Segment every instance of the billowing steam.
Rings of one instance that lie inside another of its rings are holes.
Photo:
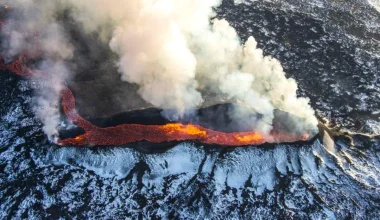
[[[34,109],[37,115],[42,121],[44,125],[43,129],[49,138],[53,138],[57,133],[57,128],[59,121],[59,109],[60,91],[65,80],[71,76],[66,61],[73,57],[73,48],[65,35],[65,30],[61,24],[55,20],[56,15],[58,8],[58,4],[51,1],[45,1],[41,4],[38,4],[34,1],[10,1],[6,4],[12,8],[21,9],[15,11],[2,27],[2,32],[8,35],[2,42],[2,50],[1,54],[5,61],[9,61],[21,54],[26,54],[31,57],[35,56],[44,58],[34,68],[47,73],[51,73],[46,78],[41,90],[37,91],[37,100]]]
[[[109,44],[111,50],[120,56],[117,65],[121,74],[121,79],[139,85],[139,94],[148,102],[157,107],[169,110],[170,117],[180,118],[185,114],[203,103],[205,95],[211,93],[225,100],[237,102],[253,110],[239,109],[231,113],[231,118],[247,116],[244,125],[268,134],[272,127],[273,109],[280,109],[300,117],[297,130],[313,130],[317,121],[307,99],[296,97],[297,83],[292,79],[287,79],[281,65],[276,59],[263,56],[262,50],[257,48],[256,40],[251,36],[245,43],[241,42],[235,30],[224,20],[212,19],[214,7],[218,6],[220,0],[62,0],[58,1],[44,0],[8,0],[7,4],[19,9],[15,15],[23,26],[15,28],[10,24],[5,25],[12,34],[8,47],[8,57],[25,50],[42,52],[45,58],[51,62],[62,64],[66,63],[72,58],[73,48],[65,36],[66,32],[61,22],[57,20],[58,14],[66,13],[82,26],[84,33],[97,33],[105,44]],[[66,78],[69,72],[67,67],[63,65],[59,68],[53,68],[53,74]],[[54,96],[46,99],[55,104],[58,98]],[[33,38],[33,33],[40,33],[39,38]],[[56,127],[46,125],[47,131]],[[50,114],[41,114],[53,118]],[[51,123],[50,119],[44,121]]]

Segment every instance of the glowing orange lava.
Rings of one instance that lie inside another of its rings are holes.
[[[173,141],[181,141],[192,140],[201,142],[207,144],[213,144],[233,146],[237,146],[255,144],[261,144],[265,142],[264,136],[259,133],[255,132],[224,133],[205,128],[198,125],[189,124],[173,123],[162,125],[151,125],[129,124],[125,124],[112,127],[102,128],[95,126],[78,115],[75,109],[75,100],[71,90],[66,87],[62,92],[62,106],[67,117],[85,130],[84,134],[77,137],[58,141],[58,144],[63,145],[121,145],[141,141],[146,141],[154,143],[159,143]]]
[[[71,90],[66,85],[61,92],[63,109],[68,119],[72,121],[80,127],[84,129],[85,133],[79,136],[58,141],[57,144],[62,145],[73,145],[77,146],[94,145],[122,145],[142,141],[146,141],[154,143],[158,143],[174,141],[184,141],[188,140],[197,141],[206,144],[214,144],[228,146],[258,145],[265,143],[305,141],[309,138],[309,134],[294,134],[276,133],[266,136],[258,132],[239,132],[227,133],[211,130],[198,125],[190,124],[172,123],[164,125],[151,125],[129,124],[124,124],[112,127],[101,128],[94,125],[80,116],[77,112],[75,106],[75,99]],[[43,72],[34,71],[30,69],[24,64],[26,57],[21,55],[18,59],[9,64],[4,64],[3,60],[0,63],[0,69],[7,69],[19,75],[29,77],[40,77],[44,75]]]
[[[73,138],[58,140],[56,144],[63,145],[74,145],[78,146],[93,145],[122,145],[142,141],[146,141],[154,143],[159,143],[173,141],[184,141],[189,140],[196,141],[207,144],[214,144],[228,146],[258,145],[266,142],[270,143],[304,141],[308,140],[310,134],[299,134],[277,133],[272,132],[270,135],[264,135],[258,132],[239,132],[227,133],[211,130],[198,125],[190,124],[172,123],[164,125],[152,125],[130,124],[124,124],[112,127],[101,128],[94,125],[80,116],[77,112],[75,106],[75,99],[73,94],[63,81],[64,86],[61,92],[62,102],[62,107],[67,118],[72,121],[84,130],[84,134]],[[41,54],[37,51],[31,53],[30,50],[28,54],[21,54],[17,59],[7,65],[0,56],[0,69],[7,69],[14,73],[24,77],[49,77],[48,73],[41,71],[30,69],[26,64],[29,59],[38,58]],[[4,9],[9,9],[9,5],[3,5]],[[3,26],[4,22],[0,20],[0,28]],[[31,36],[38,37],[38,33]],[[8,31],[2,33],[9,35]]]

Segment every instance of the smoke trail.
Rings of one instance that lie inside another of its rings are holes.
[[[9,36],[4,38],[1,45],[2,49],[1,54],[5,61],[10,61],[19,54],[23,54],[29,57],[36,57],[40,61],[34,64],[34,69],[48,73],[44,79],[45,83],[36,93],[37,99],[33,108],[36,114],[44,124],[43,129],[51,140],[57,133],[57,128],[59,121],[59,108],[60,92],[62,88],[62,84],[70,75],[70,71],[64,60],[69,60],[73,55],[73,48],[65,34],[65,30],[61,24],[55,19],[61,7],[55,1],[40,1],[25,0],[21,1],[12,1],[7,4],[13,9],[1,31]]]
[[[181,118],[187,111],[203,105],[205,94],[212,93],[218,98],[240,103],[249,109],[237,108],[230,113],[231,118],[241,119],[243,126],[267,133],[272,129],[273,109],[280,109],[300,117],[294,130],[314,130],[317,123],[313,109],[309,106],[307,98],[298,98],[296,94],[297,86],[295,81],[286,77],[281,65],[276,59],[263,56],[262,50],[257,48],[257,44],[254,38],[250,37],[245,44],[241,42],[235,30],[225,20],[211,19],[214,15],[213,8],[219,5],[220,0],[183,0],[179,1],[173,0],[62,0],[57,3],[46,0],[29,0],[28,3],[39,2],[38,7],[32,7],[43,15],[34,20],[29,21],[29,26],[35,27],[46,26],[46,22],[59,27],[53,14],[69,10],[72,18],[81,25],[85,33],[97,33],[104,43],[109,44],[111,50],[120,56],[117,65],[121,74],[121,79],[139,85],[139,94],[148,102],[157,107],[169,110],[166,115],[171,114],[170,118]],[[22,7],[24,16],[29,17],[36,14],[24,4],[25,0],[12,0],[9,4],[15,7]],[[56,49],[66,49],[69,42],[56,36],[60,44],[56,48],[50,47],[44,51],[49,56],[56,53]],[[16,42],[11,51],[19,51],[29,46]],[[68,59],[70,56],[60,54],[60,59]],[[20,36],[15,33],[14,42],[18,41]],[[42,27],[39,31],[47,32]]]

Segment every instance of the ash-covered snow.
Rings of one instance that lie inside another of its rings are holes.
[[[30,82],[4,71],[0,76],[0,106],[0,219],[60,219],[124,219],[128,218],[251,219],[378,219],[380,215],[380,139],[354,134],[354,146],[350,146],[345,138],[337,138],[334,145],[324,144],[318,139],[311,143],[292,145],[279,145],[272,147],[227,148],[209,147],[185,142],[163,153],[147,154],[131,148],[92,148],[59,147],[49,143],[42,131],[42,125],[31,111],[33,90],[39,87],[38,82]],[[227,18],[238,29],[241,36],[254,35],[266,54],[272,55],[281,61],[289,75],[297,79],[301,88],[300,95],[311,97],[312,104],[319,114],[335,121],[345,128],[373,134],[379,134],[379,37],[379,13],[365,1],[330,1],[324,0],[302,1],[297,0],[285,1],[245,1],[239,5],[233,5],[231,1],[226,1],[218,11],[218,16]]]

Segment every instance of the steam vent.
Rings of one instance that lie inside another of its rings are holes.
[[[242,1],[238,0],[1,0],[0,6],[0,219],[379,219],[380,213],[380,88],[380,4],[375,0],[316,0],[312,1],[294,0],[281,1],[271,0]]]

